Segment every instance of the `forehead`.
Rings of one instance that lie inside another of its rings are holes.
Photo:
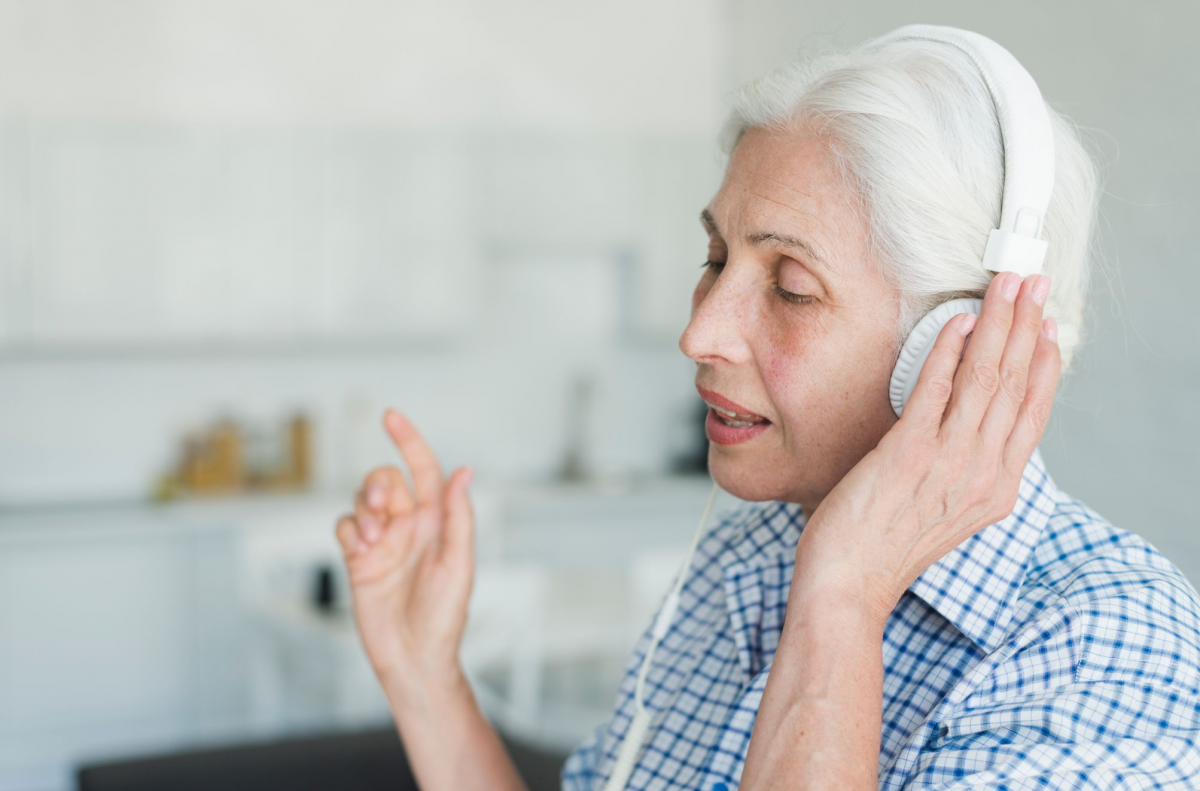
[[[720,188],[709,207],[728,242],[756,232],[805,234],[831,258],[847,262],[861,259],[866,229],[854,202],[837,173],[826,142],[816,135],[805,133],[783,133],[754,128],[745,133],[735,148]]]

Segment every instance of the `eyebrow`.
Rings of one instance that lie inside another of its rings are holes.
[[[746,241],[750,244],[755,245],[797,249],[803,251],[814,262],[831,272],[832,268],[823,256],[805,239],[789,234],[766,232],[757,232],[747,236]],[[706,207],[700,214],[700,219],[709,231],[722,235],[710,211]]]

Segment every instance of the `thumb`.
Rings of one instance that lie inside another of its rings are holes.
[[[444,511],[446,518],[441,549],[443,561],[460,564],[469,562],[473,551],[474,527],[474,511],[468,495],[468,488],[474,477],[474,468],[464,467],[456,471],[445,491]]]

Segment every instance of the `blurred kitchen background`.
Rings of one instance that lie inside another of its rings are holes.
[[[677,348],[707,245],[696,216],[721,183],[716,135],[730,88],[803,51],[850,44],[913,21],[975,28],[1010,48],[1038,79],[1044,95],[1079,123],[1104,163],[1103,269],[1095,275],[1090,338],[1061,394],[1042,449],[1057,482],[1120,526],[1142,534],[1200,581],[1200,516],[1187,498],[1200,485],[1196,242],[1200,56],[1192,40],[1200,15],[1192,2],[915,3],[755,0],[466,1],[0,0],[0,789],[138,788],[265,787],[290,765],[328,768],[326,787],[380,788],[352,770],[370,765],[386,777],[399,745],[354,631],[333,527],[367,470],[399,459],[380,425],[385,406],[400,407],[422,430],[447,470],[474,465],[479,574],[463,656],[485,708],[504,731],[553,763],[608,715],[627,655],[674,575],[708,495],[703,410],[693,387],[694,365]],[[723,493],[718,512],[740,505]]]

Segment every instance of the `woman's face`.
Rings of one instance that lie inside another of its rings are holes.
[[[875,445],[896,420],[887,396],[893,361],[892,332],[899,313],[898,295],[865,258],[866,225],[835,173],[822,141],[814,135],[784,135],[754,128],[743,135],[733,153],[722,184],[701,218],[709,239],[708,260],[718,263],[706,269],[693,293],[691,318],[679,342],[680,349],[697,363],[696,384],[770,421],[765,431],[737,444],[719,444],[710,429],[709,468],[717,484],[737,497],[751,501],[779,500],[800,503],[810,515],[834,486]],[[776,292],[777,288],[800,296],[798,302]],[[717,418],[709,409],[709,425]]]

